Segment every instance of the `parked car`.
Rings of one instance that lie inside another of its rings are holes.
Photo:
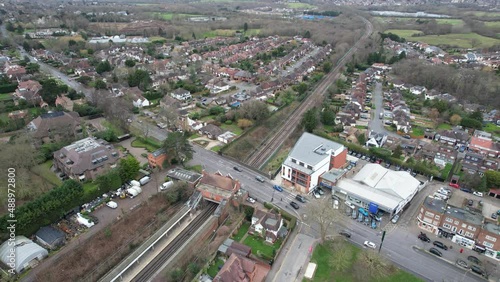
[[[448,250],[448,247],[446,245],[439,241],[435,241],[434,240],[433,245],[440,248],[444,250]]]
[[[480,267],[476,265],[472,265],[471,268],[472,272],[476,273],[477,274],[482,276],[486,276],[486,274]]]
[[[398,214],[394,216],[391,220],[392,223],[396,224],[399,218],[399,214]]]
[[[357,158],[361,158],[362,155],[359,153],[357,153],[356,156]]]
[[[339,232],[339,234],[345,236],[346,238],[350,238],[351,237],[351,233],[346,230],[343,230]]]
[[[298,208],[299,210],[299,205],[296,203],[292,201],[291,203],[290,201],[290,204],[293,208],[297,210]]]
[[[473,206],[474,202],[473,200],[469,199],[467,201],[467,205],[469,206]]]
[[[247,197],[246,201],[247,201],[253,204],[254,203],[256,202],[255,199],[251,198],[252,197]]]
[[[386,163],[385,166],[385,168],[390,168],[391,166],[391,164],[390,163]]]
[[[319,193],[313,192],[313,196],[318,199],[322,197],[321,196]]]
[[[364,241],[363,245],[369,248],[375,249],[376,248],[376,244],[372,242],[368,241]]]
[[[474,191],[473,194],[474,195],[479,197],[483,197],[483,193],[481,192]]]
[[[466,261],[465,263],[465,261],[461,259],[457,259],[456,261],[456,265],[457,265],[463,268],[468,269],[469,267],[467,263]]]
[[[435,248],[431,248],[430,247],[429,252],[437,256],[441,257],[442,255],[442,253],[438,250]]]
[[[277,185],[273,185],[273,189],[277,190],[275,191],[283,192],[283,188],[281,186]]]
[[[471,189],[463,187],[461,187],[460,190],[467,193],[473,193],[473,191]]]
[[[491,218],[493,219],[497,219],[498,217],[499,216],[495,213],[492,213]]]
[[[296,195],[295,198],[297,200],[300,202],[304,203],[306,202],[305,198],[301,195]]]
[[[234,166],[233,169],[239,172],[242,172],[242,169],[240,167],[236,166]]]
[[[403,138],[407,139],[411,139],[411,136],[407,134],[406,134],[402,136]]]
[[[166,182],[160,185],[159,189],[162,191],[166,190],[170,187],[173,186],[174,182],[173,181],[170,181]]]
[[[265,180],[262,176],[259,175],[255,177],[256,180],[262,183],[266,181]]]
[[[316,192],[320,194],[320,195],[324,195],[325,193],[319,186],[317,189],[316,187]]]
[[[355,206],[351,203],[347,201],[345,201],[345,203],[349,208],[354,209],[355,209]]]
[[[116,209],[118,205],[117,203],[113,201],[110,201],[106,203],[106,207],[107,206],[113,209]]]
[[[426,234],[421,232],[418,236],[418,240],[419,239],[427,243],[430,243],[431,240],[428,238]]]
[[[481,262],[477,257],[473,256],[469,256],[468,255],[467,260],[475,264],[481,264]]]

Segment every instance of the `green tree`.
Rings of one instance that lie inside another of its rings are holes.
[[[246,32],[247,32],[248,28],[248,24],[245,22],[243,26],[243,31]]]
[[[321,117],[321,122],[325,125],[331,126],[335,125],[335,112],[327,108],[326,108],[321,112],[320,119]]]
[[[134,157],[130,156],[127,157],[120,160],[118,168],[119,174],[123,182],[130,180],[135,178],[140,168],[140,164]]]
[[[483,121],[483,116],[481,112],[482,111],[477,110],[475,111],[469,115],[469,118],[472,119],[479,121],[481,124]]]
[[[392,157],[398,159],[400,158],[403,152],[402,148],[399,144],[394,150],[392,154]]]
[[[466,117],[462,119],[460,123],[463,127],[470,128],[478,129],[482,129],[482,122],[481,122],[476,119],[471,118],[467,117]]]
[[[169,280],[174,282],[178,282],[182,281],[184,274],[184,272],[179,268],[177,268],[173,270],[169,273]]]
[[[99,74],[101,74],[105,72],[111,71],[112,68],[108,60],[106,60],[98,63],[96,67],[96,72]]]
[[[318,116],[316,108],[312,108],[305,113],[302,119],[301,125],[304,127],[305,131],[309,132],[309,133],[313,132],[313,130],[317,128],[319,122],[318,121]]]
[[[125,66],[130,67],[134,67],[136,64],[135,60],[129,59],[128,58],[125,62]]]
[[[149,86],[152,80],[151,79],[148,72],[147,71],[138,69],[133,73],[128,76],[127,80],[130,87],[134,87],[138,86],[141,90],[146,90]]]
[[[95,89],[106,89],[107,87],[106,83],[101,79],[97,79],[95,82]]]
[[[485,172],[485,176],[487,181],[487,187],[488,189],[493,188],[500,188],[500,172],[496,171],[489,170]]]
[[[87,54],[89,55],[93,55],[94,53],[94,49],[90,48],[87,49]]]
[[[307,30],[304,34],[304,36],[302,37],[307,38],[311,38],[311,34],[309,30]]]
[[[300,95],[304,94],[307,90],[308,89],[308,85],[307,84],[302,82],[302,83],[299,84],[294,86],[293,89],[298,92],[299,96]]]
[[[325,62],[323,65],[323,72],[325,73],[329,73],[331,71],[332,67],[332,63],[330,62]]]
[[[188,269],[191,274],[196,275],[200,270],[201,269],[199,265],[195,262],[191,262],[188,266]]]
[[[38,72],[40,69],[40,65],[36,63],[28,63],[26,67],[26,69],[27,73],[32,74]]]
[[[359,144],[361,145],[365,145],[366,141],[366,137],[364,133],[361,133],[356,136]]]
[[[164,149],[168,156],[172,156],[176,160],[182,164],[191,159],[192,159],[194,151],[191,144],[190,144],[186,135],[182,133],[178,132],[173,132],[168,135],[163,144],[162,147]]]
[[[52,79],[47,79],[49,80],[42,81],[42,88],[40,92],[41,95],[43,100],[50,105],[54,105],[58,95],[62,93],[62,88],[57,84],[56,80]]]

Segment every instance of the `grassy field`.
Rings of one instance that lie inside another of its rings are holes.
[[[206,31],[203,35],[203,37],[208,37],[206,38],[221,36],[229,37],[230,36],[234,36],[236,32],[236,30],[228,29],[217,29],[207,32]],[[260,33],[260,29],[248,29],[245,35],[250,36],[258,35]]]
[[[462,26],[464,25],[464,21],[461,19],[435,19],[438,24],[450,24],[454,26]]]
[[[164,12],[156,12],[152,14],[154,15],[153,16],[161,18],[159,19],[167,20],[171,20],[175,17],[176,18],[184,18],[200,16],[202,15],[192,14],[185,14],[179,13],[179,14]]]
[[[142,139],[136,138],[136,139],[132,141],[131,145],[133,146],[131,147],[141,148],[145,148],[148,152],[152,152],[158,149],[160,147],[155,145],[151,144],[152,142],[149,143],[145,143]]]
[[[243,130],[237,126],[237,125],[233,123],[234,124],[229,125],[227,124],[223,124],[220,126],[223,130],[230,131],[237,135],[241,135],[243,132]]]
[[[61,42],[61,41],[67,44],[70,40],[79,41],[85,41],[82,37],[80,34],[73,36],[65,36],[57,37],[57,39],[52,39],[40,40],[41,43],[48,48],[51,48],[54,44],[56,42]]]
[[[498,126],[492,123],[490,123],[483,127],[484,132],[485,131],[491,133],[495,136],[500,137],[500,126]]]
[[[250,223],[246,221],[245,221],[240,228],[235,236],[232,237],[232,239],[238,242],[242,241],[241,240],[248,231],[249,227],[250,227]]]
[[[452,128],[452,126],[451,125],[446,123],[441,123],[443,124],[439,124],[437,128],[438,129],[447,130],[451,130]]]
[[[406,23],[414,23],[420,18],[416,18],[396,17],[374,17],[376,20],[382,23],[399,23],[397,22]],[[463,26],[464,24],[463,20],[459,19],[435,19],[435,21],[439,24],[450,24],[456,26]],[[424,21],[430,19],[420,19],[420,20]]]
[[[314,250],[311,261],[317,264],[317,269],[312,281],[317,282],[327,282],[332,281],[332,277],[335,277],[335,281],[360,281],[356,276],[356,267],[359,267],[357,260],[358,260],[362,251],[359,247],[346,243],[347,246],[352,254],[348,267],[343,271],[334,271],[331,266],[331,258],[335,255],[332,249],[323,244],[317,245]],[[422,281],[413,275],[398,269],[393,270],[391,271],[387,270],[386,274],[383,278],[376,279],[372,277],[365,277],[364,281],[395,282],[403,281],[408,282],[418,282]]]
[[[289,8],[296,9],[312,9],[316,8],[316,6],[305,3],[287,3],[287,5]]]
[[[473,12],[473,16],[474,15],[478,17],[500,17],[500,12],[491,12],[479,11],[475,11],[477,12]]]
[[[492,22],[484,22],[485,26],[491,28],[500,28],[500,21],[496,21]]]
[[[494,45],[500,44],[500,40],[492,38],[482,36],[476,33],[456,34],[436,35],[432,35],[412,37],[413,33],[414,35],[422,32],[418,30],[405,30],[394,29],[390,30],[385,30],[386,33],[390,32],[402,37],[409,41],[418,41],[427,43],[433,45],[444,45],[457,46],[461,48],[472,48],[472,41],[476,39],[479,43],[479,45],[474,47],[490,47]]]
[[[0,101],[11,100],[13,99],[12,94],[13,93],[3,93],[5,94],[0,94]]]
[[[224,261],[222,259],[218,258],[214,264],[215,265],[210,266],[207,270],[207,274],[211,276],[213,279],[216,276],[219,271],[219,267],[222,267],[224,265]]]
[[[254,255],[263,254],[265,257],[274,258],[274,251],[272,250],[278,250],[280,246],[281,240],[278,240],[272,245],[265,243],[264,239],[256,236],[249,235],[244,241],[243,243],[251,248]]]
[[[58,178],[56,174],[49,169],[51,168],[53,161],[51,160],[48,161],[42,164],[36,166],[32,168],[33,172],[42,177],[47,181],[52,184],[58,186],[62,185],[62,181]]]

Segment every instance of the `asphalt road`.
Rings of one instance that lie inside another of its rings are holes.
[[[389,136],[393,136],[398,138],[402,138],[397,134],[392,132],[385,129],[383,124],[384,120],[379,118],[380,113],[384,113],[383,104],[383,98],[382,83],[376,82],[374,90],[372,94],[372,100],[375,105],[374,115],[369,123],[369,129],[375,132],[380,133],[385,133]]]

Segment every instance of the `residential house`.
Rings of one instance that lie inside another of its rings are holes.
[[[234,78],[235,80],[248,82],[252,80],[252,74],[250,72],[241,70],[234,74]]]
[[[440,92],[434,89],[431,90],[426,92],[425,93],[425,99],[428,100],[433,100],[439,97],[440,93]]]
[[[174,98],[180,101],[184,102],[190,100],[192,97],[190,92],[189,91],[182,88],[177,88],[179,89],[175,89],[170,95]]]
[[[481,175],[483,175],[485,171],[490,170],[495,170],[495,171],[499,169],[498,161],[494,159],[489,159],[483,155],[478,154],[470,152],[467,152],[462,162],[462,170],[466,171],[471,174],[478,173]]]
[[[225,200],[226,202],[233,197],[239,191],[241,187],[241,183],[237,180],[233,179],[230,175],[224,176],[219,172],[213,174],[203,171],[202,173],[202,177],[198,184],[196,185],[196,189],[201,192],[205,200],[220,203]]]
[[[219,245],[218,252],[223,254],[228,257],[230,257],[233,253],[243,257],[249,257],[251,253],[251,249],[250,247],[240,243],[236,242],[228,237],[220,246]]]
[[[397,130],[402,132],[407,133],[411,130],[410,118],[408,114],[401,110],[397,110],[399,111],[393,111],[393,124],[396,125]]]
[[[125,91],[126,95],[131,99],[134,107],[140,108],[145,107],[150,105],[150,103],[148,99],[143,96],[143,92],[137,87],[133,87],[126,90]]]
[[[457,158],[457,152],[453,147],[447,146],[439,146],[438,150],[435,154],[434,159],[434,163],[439,166],[442,167],[446,166],[446,164],[451,164],[452,166]]]
[[[452,238],[453,242],[467,248],[472,249],[475,243],[475,240],[479,234],[483,220],[482,215],[464,209],[448,206],[442,217],[441,223],[439,229],[439,234],[446,238]]]
[[[46,143],[58,142],[64,140],[78,138],[82,133],[82,128],[80,124],[81,122],[78,113],[74,112],[51,112],[40,116],[30,122],[27,127],[32,134],[36,148]]]
[[[470,141],[469,148],[468,146],[469,150],[470,151],[490,157],[494,158],[498,158],[500,155],[500,145],[496,142],[489,138],[483,135],[484,136],[473,136]]]
[[[451,146],[455,146],[466,145],[469,139],[469,137],[468,133],[459,128],[453,128],[455,129],[440,131],[439,134],[439,141],[444,144],[447,144]]]
[[[485,255],[498,261],[500,261],[500,225],[493,223],[489,222],[485,222],[482,227],[477,237],[476,242],[474,249],[484,253]]]
[[[227,131],[217,136],[217,140],[225,144],[227,144],[231,142],[235,139],[236,139],[237,135],[235,133],[228,131]]]
[[[47,248],[52,250],[56,249],[64,244],[66,240],[65,239],[65,233],[60,230],[55,228],[51,226],[44,226],[39,229],[35,234],[36,240],[41,245]]]
[[[11,112],[8,114],[8,118],[13,120],[16,119],[22,119],[26,117],[28,113],[28,111],[26,110],[18,110],[16,111]]]
[[[202,127],[199,131],[199,132],[201,135],[205,135],[209,138],[213,140],[216,140],[220,134],[221,135],[223,132],[223,130],[219,127],[213,124],[207,124],[206,126]]]
[[[382,147],[385,143],[387,139],[387,134],[385,133],[377,133],[372,130],[369,134],[368,139],[365,144],[366,147],[374,147],[378,148]]]
[[[42,88],[41,84],[37,81],[29,80],[25,81],[23,81],[19,83],[17,88],[15,92],[14,93],[14,97],[18,99],[22,99],[26,101],[28,104],[32,105],[47,106],[47,105],[43,100],[40,93],[39,93]]]
[[[163,149],[158,149],[148,154],[148,163],[150,168],[157,168],[163,169],[164,167],[165,161],[168,160],[168,156],[167,155]]]
[[[299,192],[309,193],[312,189],[318,185],[319,176],[333,168],[339,168],[345,165],[346,162],[347,150],[343,145],[315,135],[305,132],[296,143],[285,160],[282,165],[281,173],[282,181],[287,185],[294,186]]]
[[[446,210],[446,202],[440,199],[436,199],[430,196],[425,198],[423,203],[421,204],[417,218],[417,226],[422,229],[433,234],[438,235],[441,224],[442,219]]]
[[[419,160],[433,162],[435,161],[436,154],[437,154],[439,150],[438,146],[437,148],[434,144],[428,144],[428,143],[423,146],[422,146],[420,150],[419,149],[415,155],[415,157],[419,159]]]
[[[119,151],[115,149],[112,145],[103,140],[88,137],[77,141],[55,152],[54,153],[54,167],[69,177],[80,181],[91,180],[104,173],[110,169],[116,167],[120,157]]]
[[[427,91],[427,89],[423,86],[414,86],[410,88],[410,92],[415,95],[420,95]]]
[[[358,141],[357,136],[360,134],[366,134],[363,132],[361,132],[361,130],[355,127],[345,127],[343,132],[341,132],[338,137],[344,141],[351,143],[358,144]]]
[[[69,98],[67,96],[61,95],[57,97],[55,103],[56,106],[60,106],[69,111],[73,111],[74,102]]]
[[[276,213],[268,212],[256,208],[252,217],[251,225],[248,231],[249,234],[257,235],[263,237],[266,241],[270,243],[274,243],[278,238],[278,233],[283,225],[283,220],[280,214]]]
[[[6,61],[4,68],[4,72],[7,77],[11,80],[18,80],[22,78],[27,72],[25,68],[25,67],[17,65],[12,65],[7,62]]]
[[[270,265],[263,264],[244,257],[232,254],[226,261],[222,267],[213,280],[215,282],[264,282],[270,269]]]

